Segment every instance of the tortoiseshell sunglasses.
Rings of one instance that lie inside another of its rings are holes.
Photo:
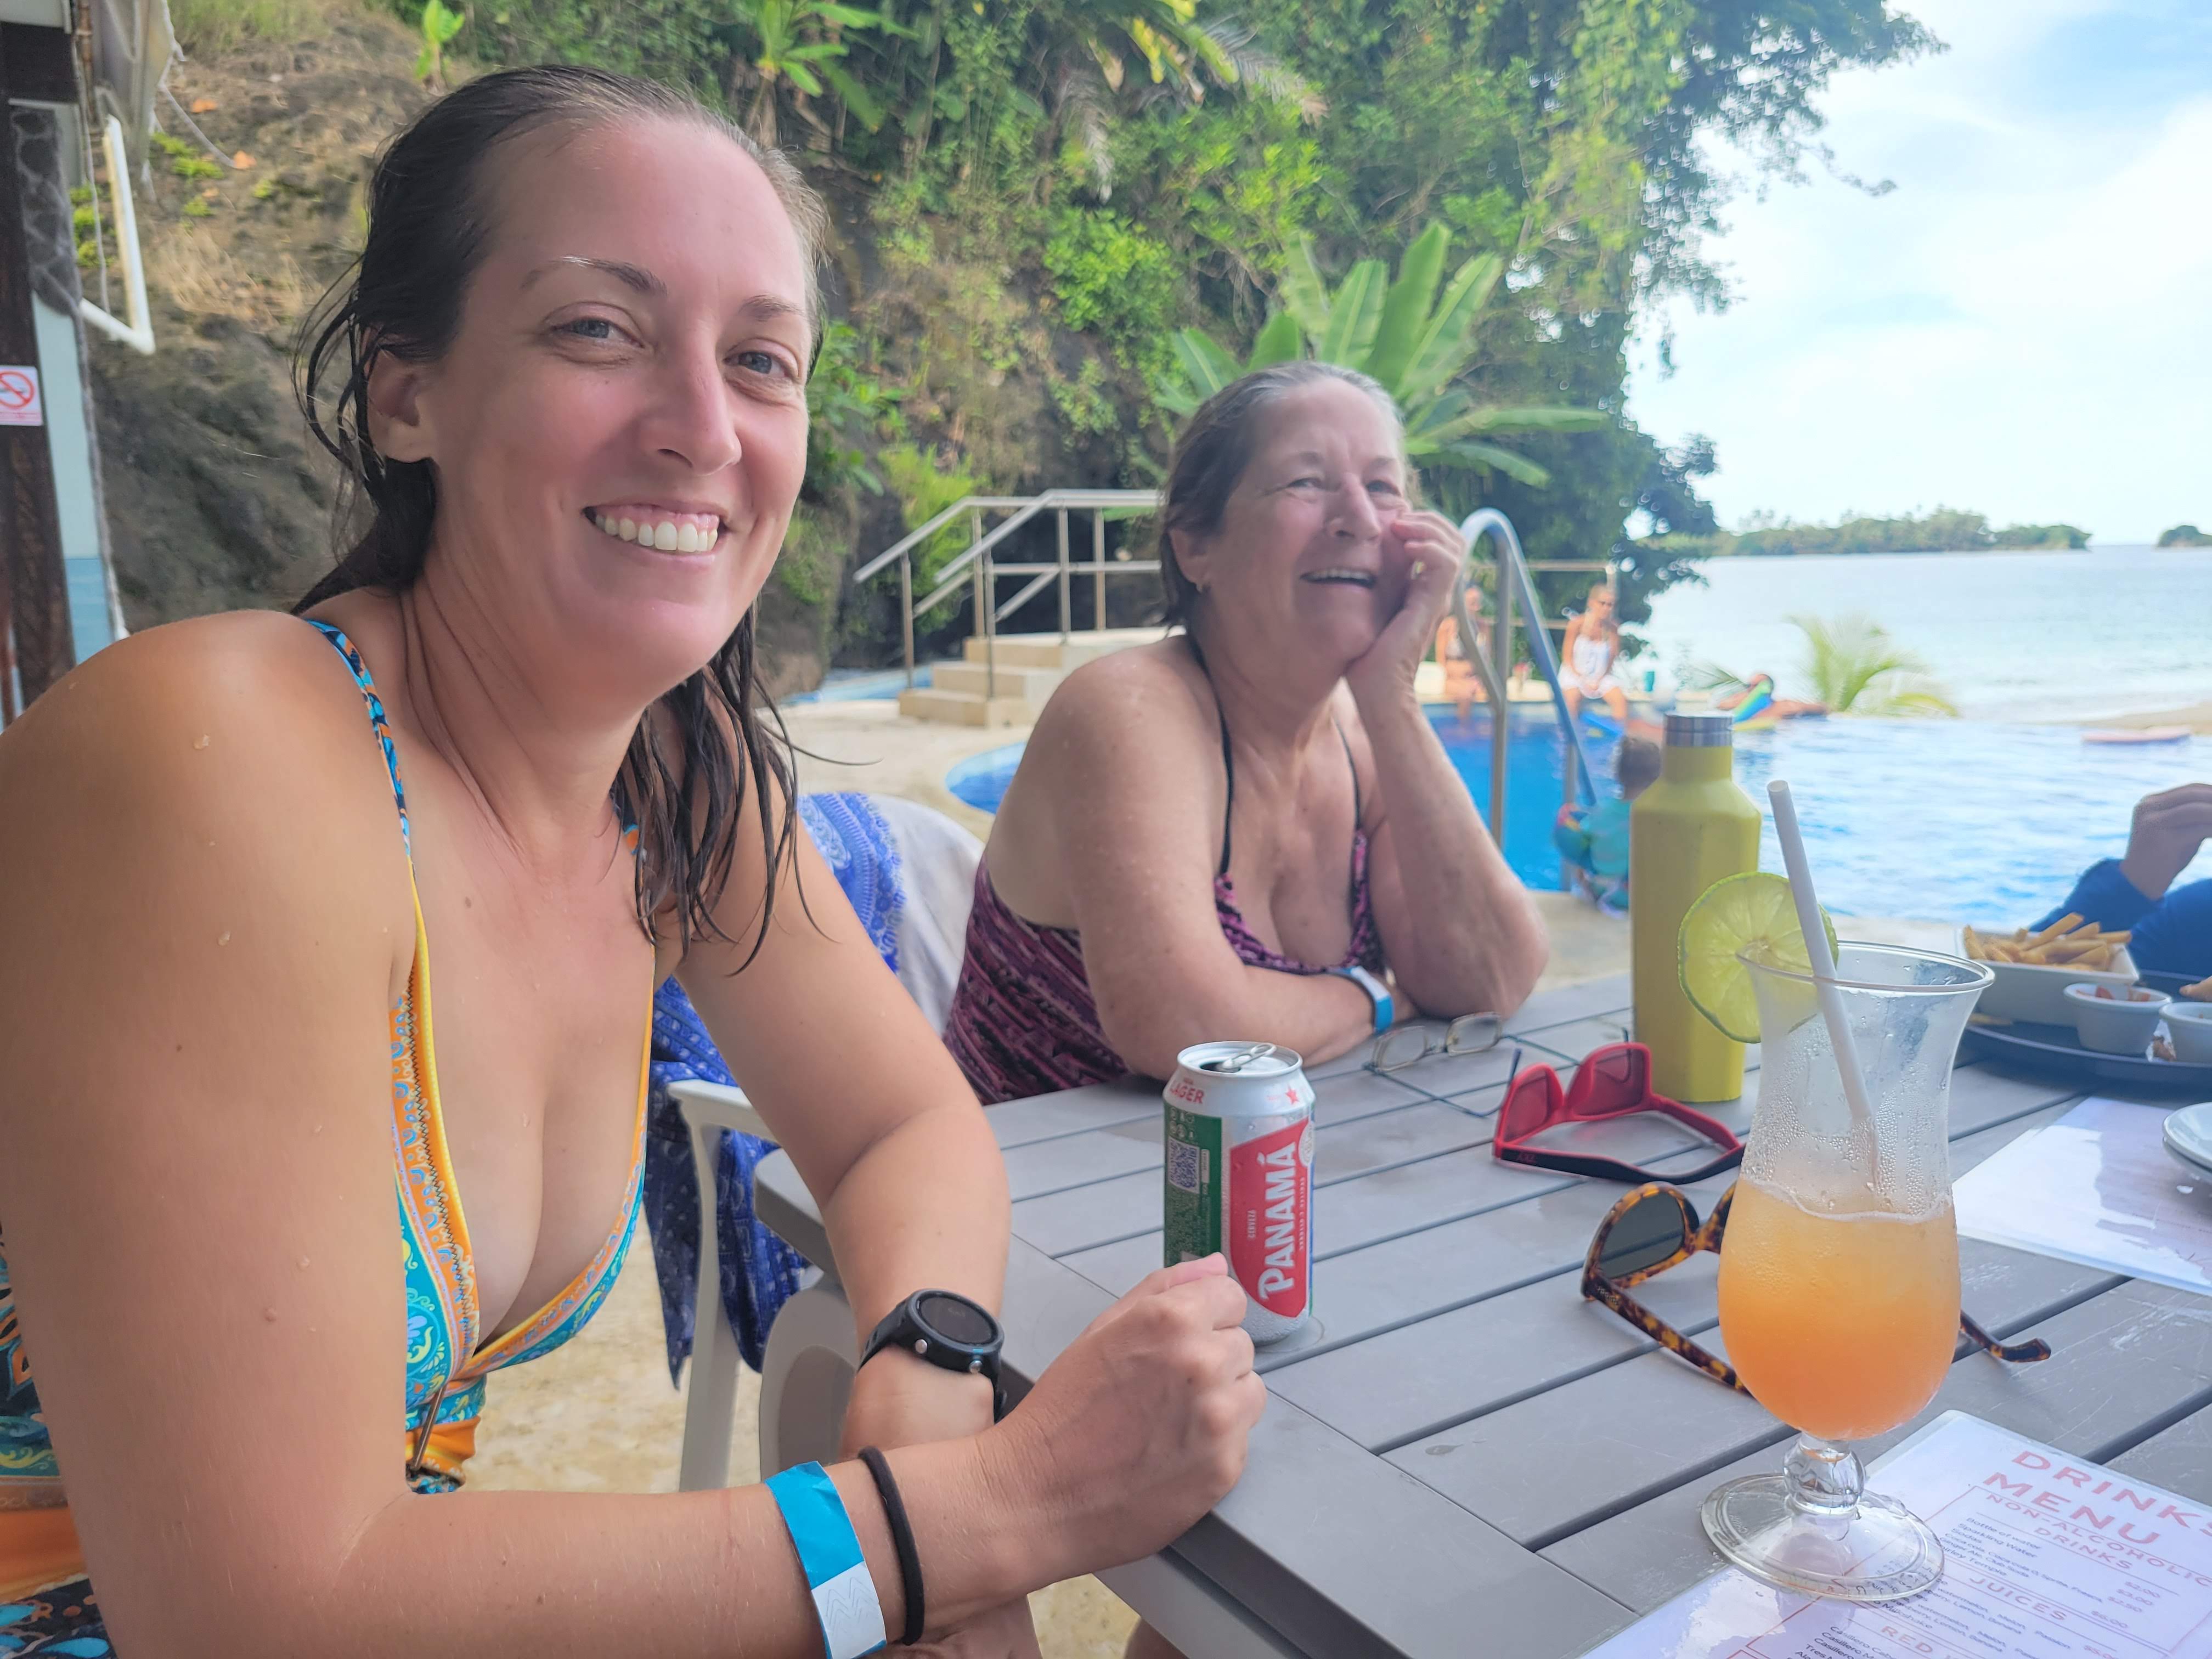
[[[1629,1290],[1702,1251],[1720,1252],[1734,1190],[1733,1183],[1719,1198],[1710,1218],[1702,1223],[1686,1194],[1668,1183],[1644,1184],[1620,1200],[1601,1223],[1587,1254],[1582,1282],[1583,1297],[1598,1301],[1709,1376],[1740,1392],[1748,1393],[1731,1366],[1671,1327],[1627,1294]],[[2050,1358],[2051,1347],[2039,1339],[2019,1344],[2001,1344],[1962,1310],[1960,1323],[1965,1337],[1996,1358],[2012,1363],[2032,1363]]]

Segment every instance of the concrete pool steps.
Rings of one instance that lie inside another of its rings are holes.
[[[1025,697],[1039,711],[1066,675],[1057,668],[1018,667],[1000,662],[995,672],[995,696]],[[932,690],[963,692],[981,696],[991,690],[992,672],[988,665],[966,662],[936,665],[932,671]]]
[[[897,705],[901,716],[939,724],[981,727],[1028,726],[1035,723],[1036,710],[1026,696],[1002,696],[987,699],[981,693],[917,688],[901,691]]]
[[[946,724],[989,727],[1032,725],[1065,674],[1090,661],[1131,646],[1155,642],[1164,635],[1157,627],[1075,632],[1064,641],[1058,634],[1001,635],[991,642],[974,636],[964,641],[963,662],[933,665],[931,686],[902,690],[897,701],[902,716]],[[995,696],[987,694],[995,663]]]
[[[1053,669],[1064,673],[1097,658],[1132,646],[1156,643],[1164,636],[1164,629],[1156,627],[1073,631],[1064,643],[1059,634],[1000,634],[988,644],[995,647],[995,653],[987,652],[987,641],[973,636],[963,642],[963,661],[981,665],[994,655],[999,667]]]

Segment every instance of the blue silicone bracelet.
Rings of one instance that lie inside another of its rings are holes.
[[[1372,1030],[1378,1035],[1391,1030],[1395,1018],[1394,1000],[1386,986],[1376,976],[1362,967],[1340,966],[1326,969],[1328,974],[1351,981],[1368,995],[1372,1007]]]
[[[823,1637],[826,1659],[858,1659],[887,1646],[881,1607],[855,1531],[836,1488],[818,1462],[808,1462],[776,1474],[764,1483],[776,1502],[806,1577]]]

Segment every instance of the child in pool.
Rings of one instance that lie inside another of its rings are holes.
[[[1614,761],[1619,795],[1588,809],[1563,806],[1554,827],[1554,841],[1582,889],[1607,910],[1621,911],[1626,908],[1630,875],[1630,817],[1632,801],[1661,775],[1661,747],[1647,739],[1632,737],[1622,739]]]

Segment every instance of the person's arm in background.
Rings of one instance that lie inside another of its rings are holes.
[[[2101,860],[2084,872],[2064,902],[2035,925],[2044,927],[2071,911],[2102,927],[2134,930],[2129,950],[2138,969],[2152,971],[2199,973],[2212,971],[2212,882],[2197,882],[2174,890],[2171,885],[2212,834],[2212,784],[2193,783],[2146,797],[2135,808],[2127,852],[2120,860]]]

